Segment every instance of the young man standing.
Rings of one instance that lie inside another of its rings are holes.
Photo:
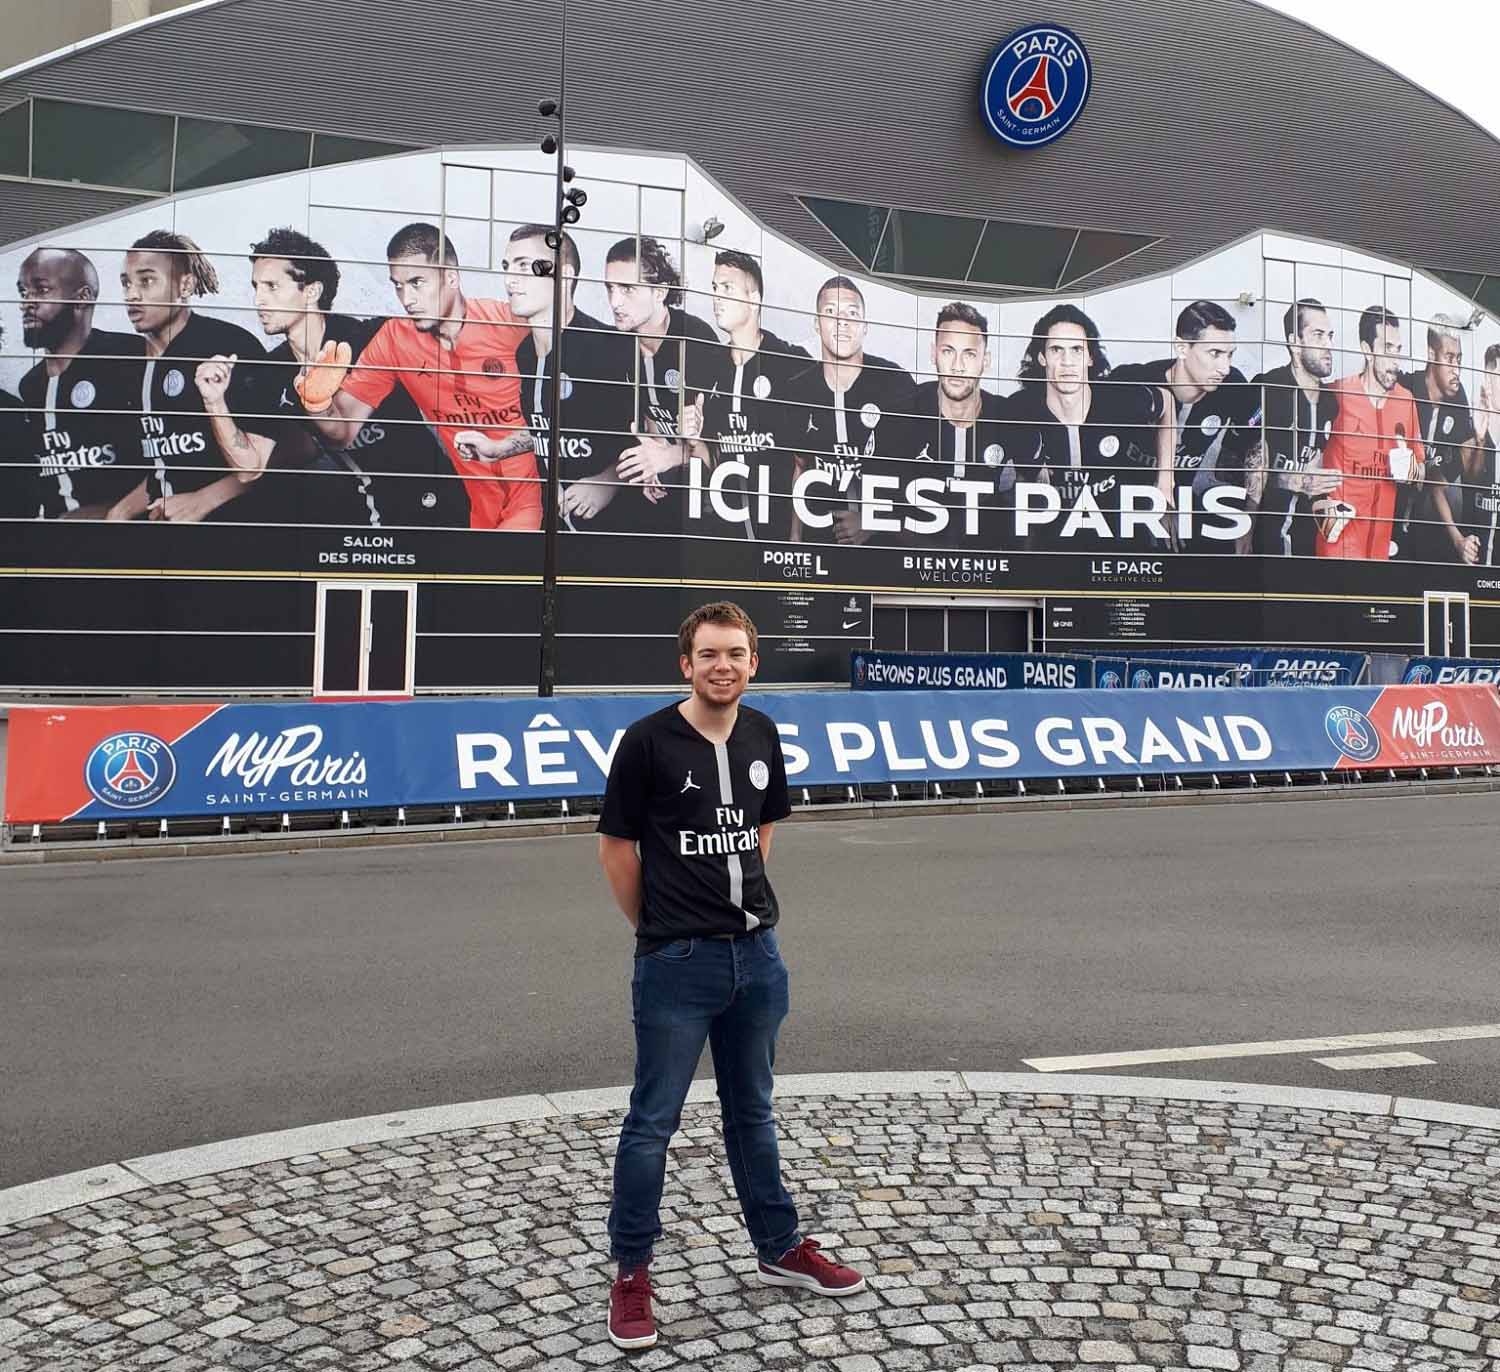
[[[721,601],[695,609],[679,629],[680,667],[692,695],[634,723],[621,740],[610,771],[600,825],[600,859],[616,901],[636,932],[633,996],[637,1059],[634,1089],[617,1150],[609,1228],[612,1257],[620,1264],[610,1297],[608,1332],[614,1345],[628,1350],[656,1344],[648,1267],[661,1227],[659,1214],[668,1147],[706,1040],[712,1051],[728,1161],[744,1219],[759,1257],[758,1278],[765,1284],[802,1287],[830,1296],[847,1296],[865,1288],[862,1275],[821,1255],[816,1241],[799,1236],[797,1209],[782,1183],[772,1103],[775,1038],[789,1008],[788,975],[777,944],[778,904],[765,873],[774,823],[790,813],[783,756],[775,723],[739,701],[758,666],[756,628],[740,606]]]

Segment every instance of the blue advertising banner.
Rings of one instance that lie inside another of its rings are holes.
[[[1401,684],[1436,684],[1471,683],[1500,684],[1500,660],[1465,658],[1422,657],[1409,659]]]
[[[862,650],[851,655],[850,684],[856,690],[1066,689],[1083,688],[1093,685],[1093,663],[1089,657],[1042,654],[921,653]]]
[[[1367,654],[1325,650],[1272,649],[1205,649],[1201,650],[1167,650],[1131,657],[1095,657],[1095,684],[1102,688],[1192,689],[1233,686],[1358,685],[1368,666]]]
[[[5,819],[13,823],[340,809],[570,797],[601,794],[613,754],[630,722],[676,698],[603,696],[548,699],[53,708],[17,707],[12,713]],[[1317,770],[1354,765],[1476,764],[1500,761],[1500,697],[1490,688],[1401,686],[1294,692],[1278,689],[1178,691],[960,691],[755,693],[750,702],[778,722],[789,780],[794,786],[934,780],[1092,777],[1210,771]]]

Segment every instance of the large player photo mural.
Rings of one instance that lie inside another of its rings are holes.
[[[914,291],[877,277],[848,274],[763,228],[682,160],[584,151],[578,159],[589,210],[562,242],[562,358],[552,356],[553,281],[535,268],[549,261],[550,167],[530,151],[462,149],[331,168],[156,203],[9,248],[0,264],[16,291],[4,314],[0,548],[41,520],[53,565],[83,567],[102,545],[82,538],[78,521],[134,527],[134,565],[152,566],[151,541],[164,526],[214,524],[221,535],[196,547],[241,568],[266,528],[344,531],[277,546],[316,567],[349,562],[348,548],[400,549],[421,530],[453,533],[421,544],[422,569],[443,572],[443,545],[540,530],[549,465],[557,463],[564,536],[613,535],[628,571],[632,535],[682,539],[681,566],[712,576],[731,541],[778,554],[860,547],[923,554],[1217,555],[1495,566],[1500,553],[1493,403],[1500,398],[1500,329],[1455,292],[1419,272],[1328,245],[1260,234],[1163,278],[1059,298]],[[500,542],[463,543],[466,567],[513,562]],[[547,422],[556,387],[562,431],[553,444]],[[1311,572],[1337,588],[1340,569]]]

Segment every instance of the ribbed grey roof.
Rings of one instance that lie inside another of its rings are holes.
[[[1396,73],[1298,21],[1245,0],[1190,6],[1175,0],[1053,0],[1042,14],[1029,5],[960,0],[938,7],[881,0],[656,0],[650,5],[570,0],[569,135],[592,144],[689,154],[770,227],[853,269],[859,264],[793,198],[797,191],[873,203],[1163,235],[1166,241],[1093,279],[1090,286],[1157,272],[1262,227],[1307,235],[1424,266],[1500,272],[1492,225],[1500,143],[1469,119]],[[45,94],[429,144],[525,141],[544,131],[533,102],[555,86],[558,5],[512,0],[228,0],[124,33],[18,74],[0,87],[0,103]],[[977,109],[977,77],[991,51],[1015,26],[1040,17],[1073,28],[1091,52],[1095,81],[1084,117],[1060,142],[1034,152],[1009,151],[983,129]],[[6,239],[113,207],[125,198],[32,187],[6,204],[0,231]]]

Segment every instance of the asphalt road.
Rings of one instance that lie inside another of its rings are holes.
[[[1498,796],[1477,795],[782,825],[773,858],[794,1000],[777,1059],[779,1072],[921,1069],[1023,1070],[1028,1058],[1500,1022],[1495,973]],[[629,927],[608,902],[590,836],[470,844],[9,869],[0,875],[0,1187],[160,1150],[340,1118],[511,1094],[621,1084],[632,1078]],[[1106,1070],[1374,1091],[1500,1105],[1500,1038],[1411,1046],[1433,1065],[1334,1072],[1305,1052]]]

